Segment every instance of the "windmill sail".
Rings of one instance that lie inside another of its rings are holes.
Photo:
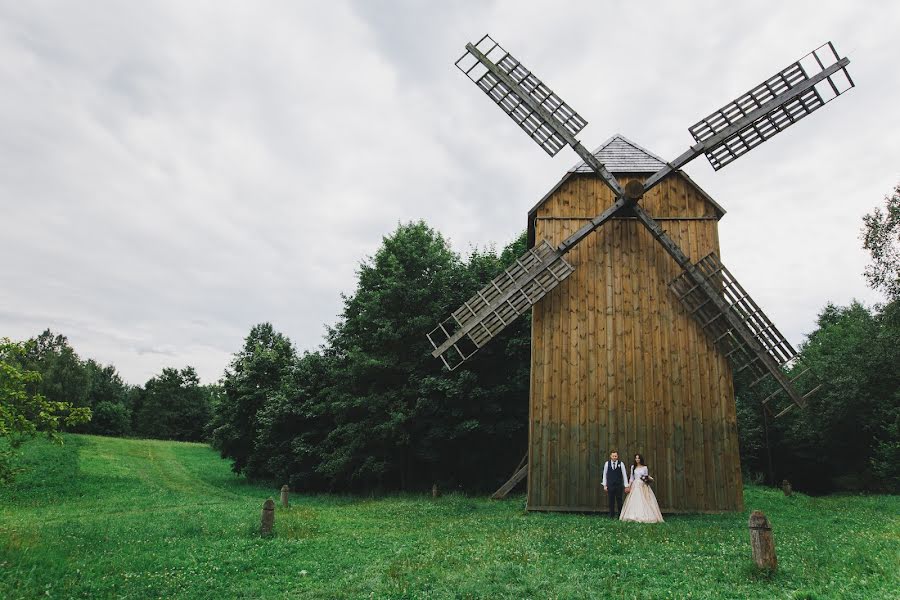
[[[720,169],[855,86],[846,68],[850,59],[840,57],[830,41],[764,81],[749,91],[690,127],[689,131],[715,170]]]
[[[434,349],[431,356],[440,357],[449,370],[453,370],[522,314],[530,308],[571,274],[574,269],[548,242],[544,241],[527,252],[512,265],[475,294],[449,317],[427,335]]]
[[[730,360],[736,374],[748,369],[758,380],[771,375],[797,406],[804,406],[806,397],[800,395],[781,368],[792,362],[798,356],[795,350],[713,252],[693,265],[692,273],[686,270],[669,284],[670,288],[720,351]]]
[[[540,80],[500,46],[496,41],[486,35],[476,45],[468,44],[466,53],[454,64],[496,103],[540,146],[551,156],[555,156],[570,141],[569,136],[574,136],[586,126],[587,122],[564,102]],[[504,81],[506,75],[510,81]]]

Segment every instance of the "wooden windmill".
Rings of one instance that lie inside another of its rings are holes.
[[[601,466],[610,447],[626,455],[643,451],[660,484],[656,493],[665,512],[742,510],[742,496],[732,375],[747,370],[756,382],[772,377],[779,390],[763,401],[766,406],[785,394],[790,402],[776,416],[806,402],[782,367],[792,366],[797,353],[719,260],[716,222],[724,211],[679,169],[703,153],[716,171],[853,87],[847,68],[850,60],[840,57],[829,41],[689,128],[696,144],[668,163],[618,135],[592,154],[575,138],[587,122],[488,35],[475,44],[455,64],[551,156],[569,144],[584,161],[569,174],[528,214],[531,249],[428,334],[435,355],[452,371],[519,316],[533,307],[529,458],[519,475],[528,474],[528,508],[534,510],[599,510],[605,503],[600,482]],[[631,163],[613,150],[618,143],[639,152]],[[643,166],[609,169],[603,160]]]

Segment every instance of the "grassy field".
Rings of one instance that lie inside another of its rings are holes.
[[[409,495],[369,498],[293,494],[290,509],[277,508],[274,538],[264,539],[257,534],[261,504],[268,495],[277,498],[277,489],[252,485],[230,473],[228,464],[203,445],[69,435],[61,448],[39,440],[24,447],[24,471],[13,486],[0,491],[0,598],[237,598],[242,597],[383,598],[900,598],[900,496],[810,498],[799,494],[787,499],[780,492],[751,486],[746,493],[747,507],[765,510],[773,524],[781,568],[774,576],[756,574],[750,562],[746,513],[720,516],[673,516],[664,524],[651,526],[614,522],[598,516],[524,513],[522,496],[499,502],[453,494],[439,499]]]

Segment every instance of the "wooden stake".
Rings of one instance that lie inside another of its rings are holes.
[[[289,486],[285,483],[280,490],[280,496],[282,507],[287,508],[289,507]]]
[[[770,524],[767,518],[762,511],[756,510],[750,515],[749,522],[750,537],[753,559],[758,568],[773,571],[777,569],[777,559],[775,551],[774,540]]]
[[[275,514],[275,502],[270,498],[265,501],[262,509],[261,520],[261,535],[266,536],[270,536],[273,530]]]

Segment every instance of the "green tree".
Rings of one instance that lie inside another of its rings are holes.
[[[870,254],[872,261],[865,271],[866,278],[871,288],[884,292],[889,298],[900,299],[900,183],[894,189],[892,195],[884,197],[886,205],[884,212],[878,207],[864,217],[863,246]]]
[[[520,338],[528,323],[520,323],[503,334],[466,367],[449,374],[430,354],[432,349],[424,335],[506,265],[493,251],[476,252],[464,263],[441,236],[422,222],[400,225],[382,244],[376,254],[359,267],[356,291],[344,299],[344,309],[337,325],[330,331],[324,354],[337,377],[319,397],[332,426],[322,445],[322,461],[317,470],[332,486],[343,489],[375,488],[425,488],[436,480],[451,485],[478,486],[495,485],[500,472],[508,472],[523,451],[527,409],[527,364],[528,344]]]
[[[215,428],[215,416],[218,414],[219,408],[225,396],[224,387],[221,382],[212,384],[208,384],[201,386],[207,397],[211,416],[208,422],[204,436],[208,440],[213,440],[213,432]]]
[[[769,442],[776,479],[788,478],[800,489],[817,492],[827,492],[839,489],[897,489],[900,476],[897,429],[900,421],[900,303],[896,301],[886,306],[870,309],[855,301],[845,308],[828,304],[819,315],[816,328],[800,349],[798,368],[809,368],[822,388],[810,397],[806,408],[792,411],[776,421],[769,418]],[[776,388],[770,383],[749,390],[746,380],[739,378],[736,383],[742,462],[747,472],[766,472],[768,468],[764,442],[761,400]]]
[[[152,438],[186,441],[202,441],[211,415],[209,397],[200,385],[198,377],[193,367],[188,366],[180,370],[172,368],[164,368],[160,374],[148,380],[139,396],[139,401],[135,413],[135,432],[140,435]]]
[[[32,390],[40,384],[41,374],[25,367],[29,355],[33,350],[33,343],[17,343],[3,337],[0,341],[0,443],[0,482],[7,482],[14,473],[12,465],[12,451],[24,441],[40,432],[45,432],[55,440],[61,442],[58,432],[62,426],[74,426],[87,421],[91,418],[91,411],[87,408],[74,406],[71,402],[53,401]]]
[[[64,335],[54,333],[47,329],[29,342],[25,362],[29,369],[36,371],[41,375],[40,379],[32,384],[35,392],[54,402],[67,402],[79,407],[89,406],[87,395],[89,385],[88,374],[84,364],[80,359]]]
[[[257,414],[264,405],[268,397],[281,391],[284,380],[296,360],[296,354],[289,339],[276,331],[270,323],[263,323],[253,327],[245,340],[243,349],[234,356],[223,378],[224,395],[220,399],[211,427],[213,431],[212,440],[213,446],[218,449],[223,457],[232,459],[234,472],[242,473],[253,458],[254,445],[259,433]],[[264,460],[254,461],[254,476],[263,477],[267,475],[263,466]]]
[[[103,366],[91,358],[83,362],[87,376],[86,405],[92,409],[94,416],[90,422],[81,426],[77,429],[84,432],[103,435],[120,436],[129,435],[131,427],[131,410],[128,400],[128,387],[122,380],[113,365]]]
[[[360,265],[356,290],[351,296],[345,296],[341,320],[329,332],[326,355],[331,358],[338,378],[325,398],[333,427],[323,444],[325,450],[319,472],[339,488],[375,487],[406,488],[421,468],[414,455],[426,449],[417,446],[416,429],[429,427],[420,418],[430,421],[434,414],[435,389],[421,390],[423,375],[439,374],[439,364],[428,356],[430,348],[424,336],[444,314],[458,295],[455,286],[464,267],[442,237],[420,222],[401,226],[384,240],[375,255]]]
[[[322,443],[331,428],[331,422],[327,415],[326,399],[328,388],[335,379],[335,372],[329,364],[329,359],[320,352],[304,353],[289,370],[283,382],[282,389],[268,396],[257,414],[257,433],[252,456],[247,469],[248,474],[260,473],[284,483],[288,483],[292,489],[320,489],[329,487],[329,483],[316,471],[323,458]]]

